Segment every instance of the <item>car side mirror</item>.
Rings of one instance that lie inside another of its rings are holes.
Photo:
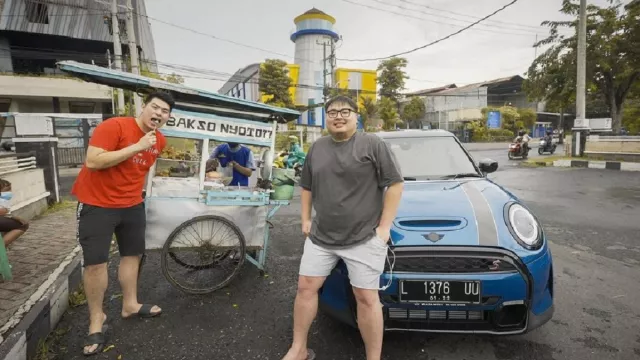
[[[479,161],[479,169],[485,174],[487,174],[495,172],[498,168],[498,162],[491,159],[483,159]]]

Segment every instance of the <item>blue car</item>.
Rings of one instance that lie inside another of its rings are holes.
[[[403,196],[392,228],[387,265],[380,279],[380,298],[383,305],[385,331],[402,331],[506,335],[523,334],[543,325],[551,319],[554,311],[554,285],[552,255],[543,228],[533,213],[512,193],[487,178],[487,174],[497,170],[499,164],[489,158],[476,162],[452,133],[441,130],[407,130],[377,133],[393,150],[405,180]],[[322,312],[357,328],[356,304],[345,264],[340,260],[320,290],[319,305]]]

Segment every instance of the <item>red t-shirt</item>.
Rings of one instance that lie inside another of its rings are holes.
[[[138,205],[143,201],[142,196],[145,180],[149,170],[166,145],[166,138],[159,132],[156,132],[157,142],[155,146],[140,152],[115,166],[99,170],[90,170],[84,164],[73,186],[71,193],[76,196],[79,202],[100,207],[113,208],[124,208]],[[134,117],[116,117],[105,120],[96,127],[89,141],[89,145],[109,151],[120,150],[136,143],[145,135],[138,125]]]

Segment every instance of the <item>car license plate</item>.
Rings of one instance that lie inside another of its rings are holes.
[[[447,303],[456,303],[479,304],[481,301],[481,286],[480,281],[456,281],[434,280],[406,280],[400,282],[400,292],[399,297],[402,302],[424,302]]]

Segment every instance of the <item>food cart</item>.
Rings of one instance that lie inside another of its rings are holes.
[[[236,276],[246,260],[264,273],[271,225],[269,221],[281,206],[290,204],[288,200],[273,200],[273,190],[270,185],[277,124],[293,120],[299,116],[299,112],[225,96],[159,80],[73,61],[62,61],[57,64],[61,70],[87,81],[134,91],[142,95],[157,90],[170,92],[177,102],[169,120],[159,131],[167,137],[167,145],[151,169],[146,183],[145,202],[147,219],[146,230],[146,249],[162,253],[160,262],[163,274],[172,285],[186,293],[199,294],[210,293],[227,285]],[[222,177],[210,178],[206,162],[217,142],[235,142],[254,148],[254,156],[261,165],[256,171],[258,179],[252,179],[248,187],[227,186]],[[200,279],[207,284],[196,284],[180,277]],[[227,269],[218,279],[218,273]]]

